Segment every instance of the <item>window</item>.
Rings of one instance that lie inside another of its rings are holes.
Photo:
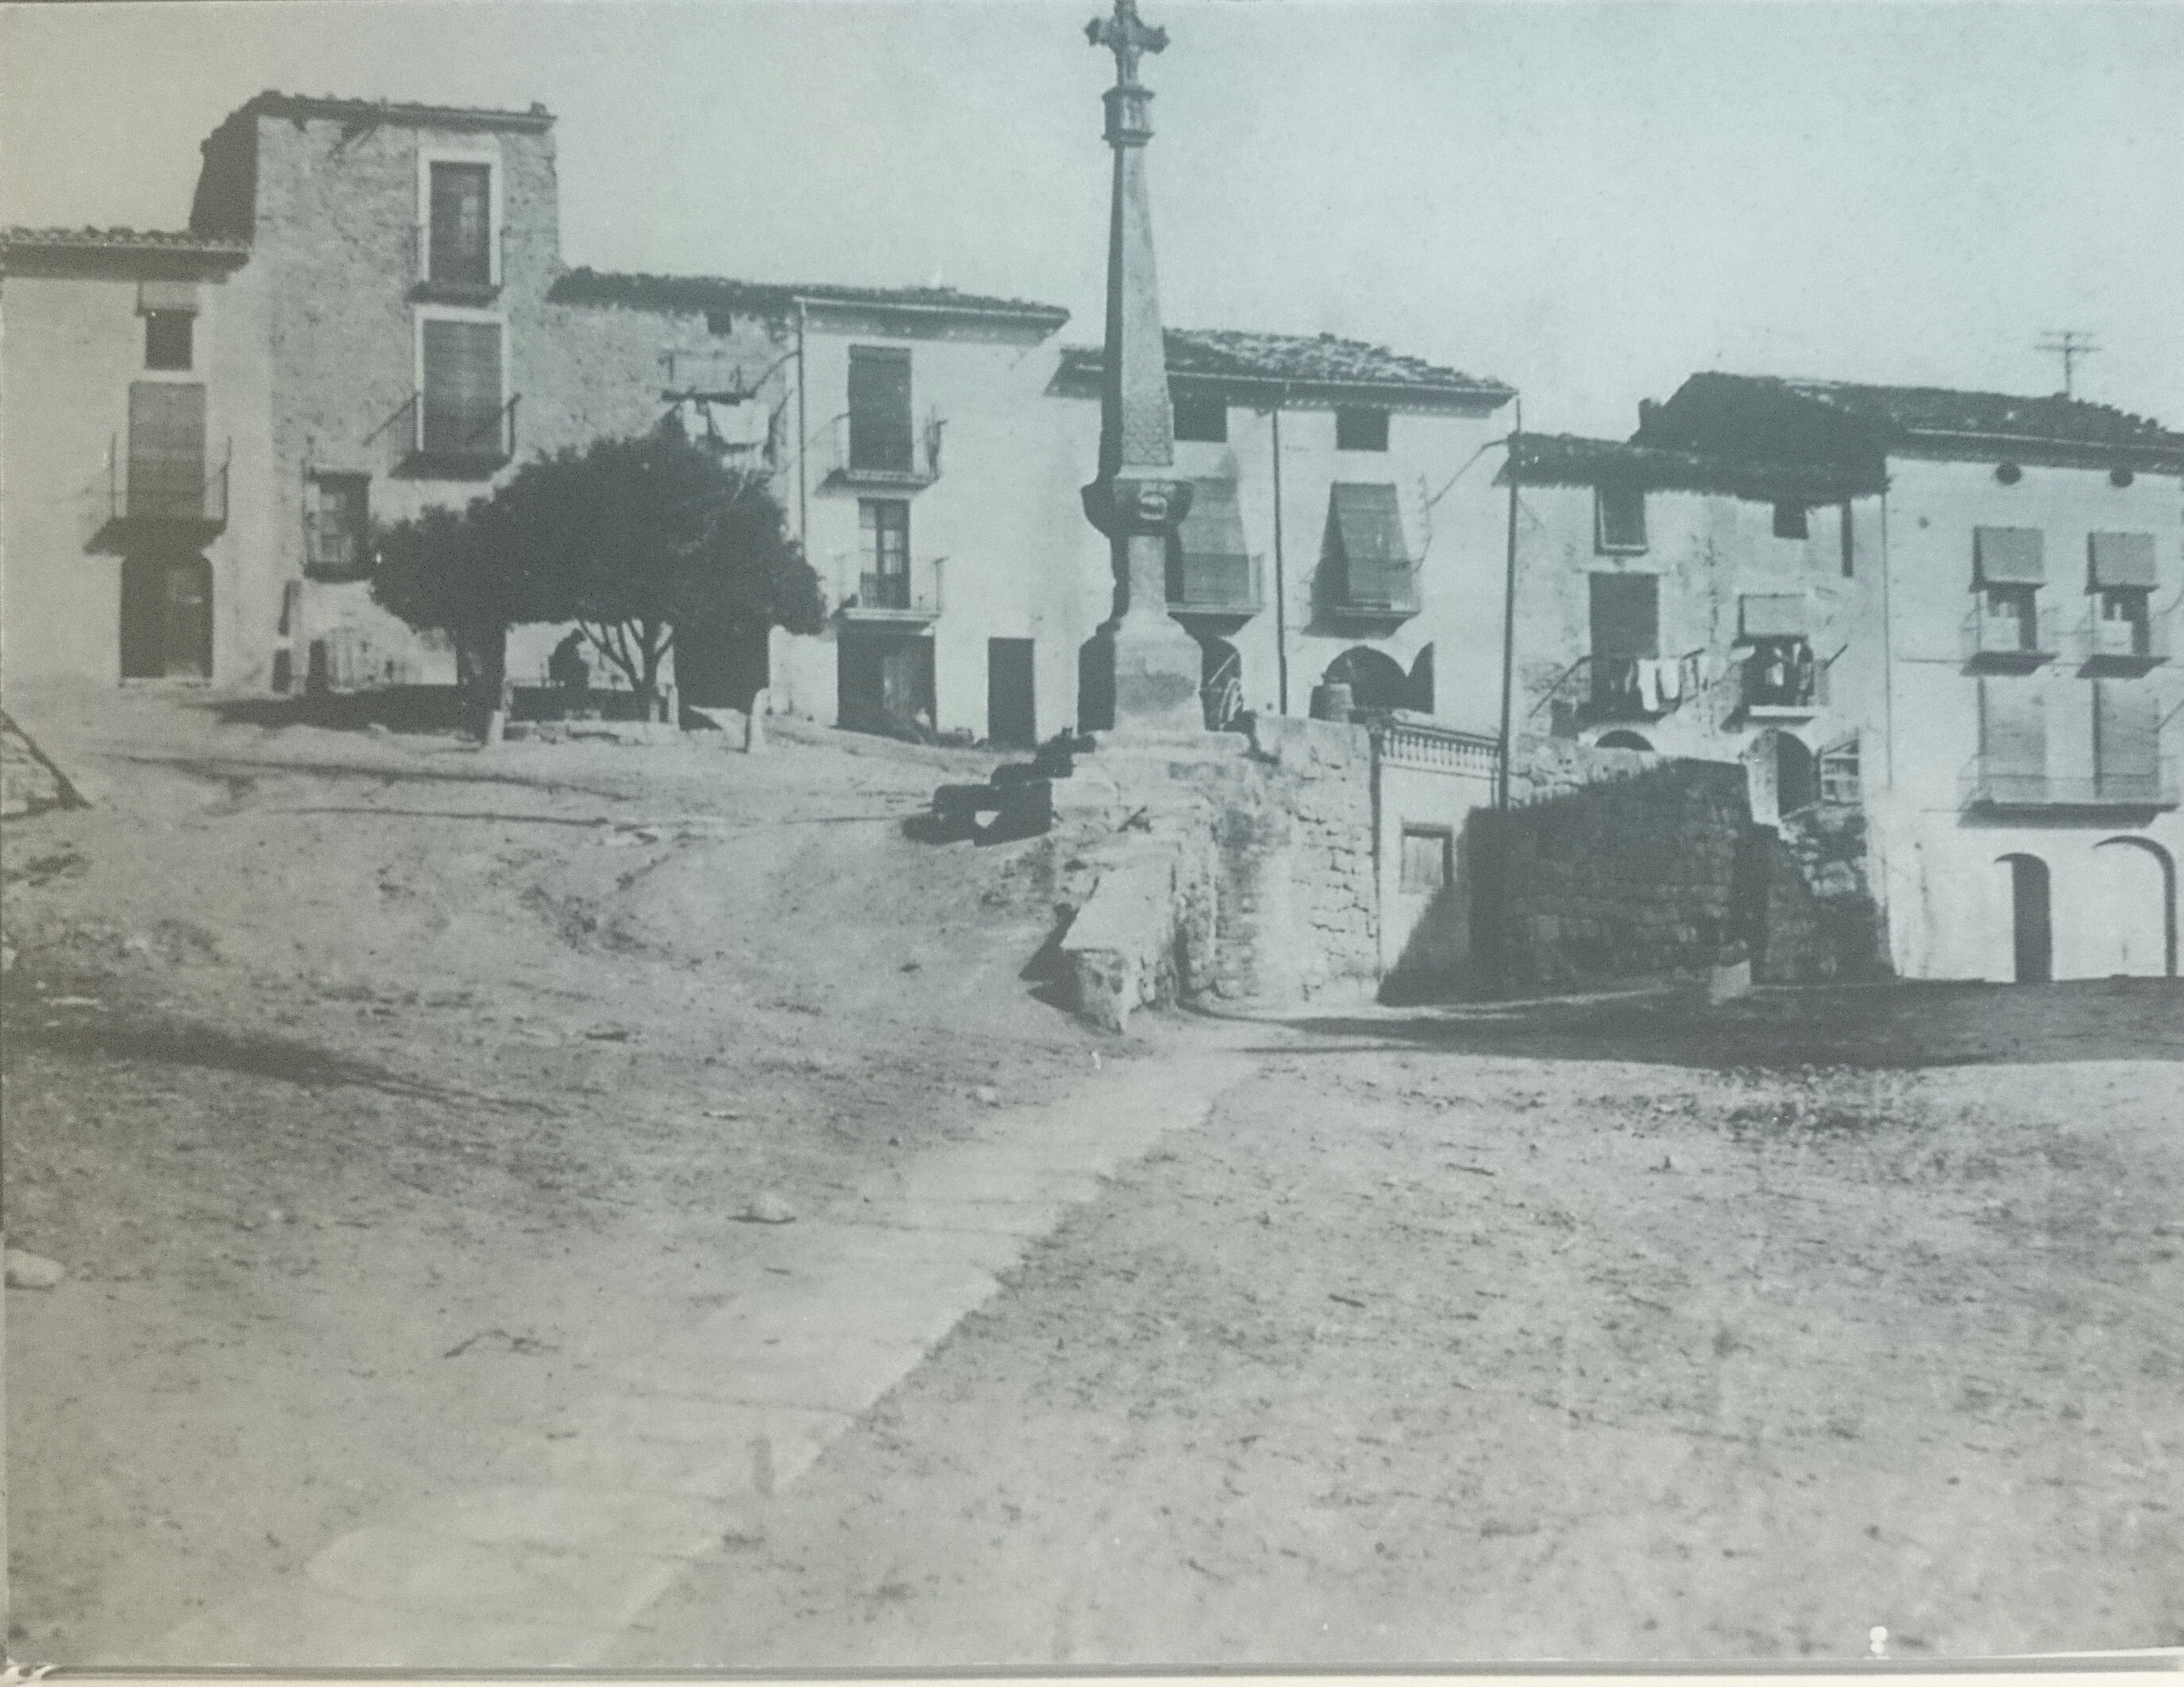
[[[145,312],[145,367],[152,371],[189,371],[193,364],[193,314],[181,310],[157,310]]]
[[[1802,540],[1808,537],[1808,519],[1805,506],[1795,503],[1777,501],[1773,507],[1773,533],[1776,538]]]
[[[504,460],[510,455],[503,422],[502,325],[497,321],[430,317],[421,323],[421,384],[419,444],[426,455]]]
[[[2046,790],[2047,744],[2042,693],[2031,679],[1984,678],[1980,682],[1980,751],[1983,783],[1996,796],[2004,800],[2042,800]]]
[[[1602,553],[1641,553],[1647,548],[1645,493],[1641,488],[1602,486],[1596,489],[1596,549]]]
[[[1658,579],[1655,575],[1641,573],[1596,573],[1589,576],[1591,647],[1595,656],[1658,657]]]
[[[368,475],[352,473],[316,473],[306,483],[306,573],[315,579],[356,579],[367,573]]]
[[[491,210],[491,165],[487,163],[432,162],[430,170],[427,280],[434,284],[487,288],[493,284]]]
[[[907,348],[850,347],[849,355],[850,468],[907,475],[914,468],[911,351]]]
[[[2018,585],[1988,586],[1983,594],[1982,606],[1988,630],[1981,645],[1982,650],[2032,651],[2038,647],[2036,588]]]
[[[1826,805],[1855,807],[1863,800],[1859,740],[1854,736],[1825,748],[1819,758],[1820,801]]]
[[[1338,450],[1384,452],[1389,449],[1389,413],[1383,409],[1342,408],[1336,411],[1336,442]]]
[[[204,513],[205,488],[206,388],[199,383],[139,383],[131,385],[126,513],[134,517],[196,518]]]
[[[2160,718],[2159,699],[2152,685],[2143,681],[2098,679],[2094,682],[2095,704],[2094,739],[2098,795],[2103,798],[2153,801],[2159,794],[2159,743]]]
[[[902,500],[861,500],[860,505],[861,566],[858,602],[868,607],[910,608],[909,551],[910,503]]]
[[[1172,395],[1174,439],[1182,441],[1223,443],[1228,439],[1228,410],[1225,399],[1217,396],[1192,396]]]
[[[1407,826],[1402,829],[1400,882],[1403,892],[1429,896],[1446,889],[1452,879],[1452,835],[1447,829]]]

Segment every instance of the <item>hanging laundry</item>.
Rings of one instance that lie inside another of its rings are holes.
[[[1659,684],[1660,663],[1656,659],[1642,658],[1636,662],[1637,687],[1641,708],[1646,713],[1658,713],[1660,707]]]
[[[1665,708],[1673,708],[1683,695],[1683,662],[1680,659],[1670,659],[1660,662],[1658,687],[1660,700]]]

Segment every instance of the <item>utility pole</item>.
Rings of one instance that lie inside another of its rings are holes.
[[[1508,483],[1508,499],[1498,767],[1496,790],[1496,810],[1506,812],[1509,805],[1511,770],[1513,680],[1514,600],[1518,580],[1518,461],[1522,433],[1521,397],[1516,400],[1513,429],[1508,439],[1504,472]]]
[[[1286,384],[1275,401],[1271,417],[1272,444],[1271,447],[1275,574],[1274,589],[1278,680],[1278,713],[1288,715],[1290,693],[1286,615],[1286,584],[1283,539],[1281,459],[1281,413],[1289,392]]]
[[[2074,376],[2077,360],[2098,352],[2101,348],[2090,333],[2074,330],[2047,331],[2036,349],[2042,353],[2059,356],[2062,364],[2064,396],[2074,397]]]

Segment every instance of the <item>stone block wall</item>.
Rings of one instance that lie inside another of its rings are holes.
[[[1777,828],[1752,824],[1745,768],[1736,764],[1668,759],[1563,745],[1528,746],[1521,785],[1533,798],[1503,816],[1484,811],[1475,817],[1474,856],[1481,868],[1479,944],[1491,954],[1505,988],[1572,988],[1641,977],[1697,974],[1712,966],[1728,945],[1744,945],[1761,982],[1804,983],[1870,975],[1875,966],[1877,919],[1866,879],[1864,815],[1853,809],[1812,809]]]
[[[1216,823],[1222,901],[1216,990],[1234,999],[1292,1001],[1369,994],[1378,982],[1379,965],[1371,742],[1362,726],[1256,714],[1245,718],[1251,756]]]

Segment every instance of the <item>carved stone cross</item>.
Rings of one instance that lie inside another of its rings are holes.
[[[1089,42],[1111,50],[1116,58],[1118,87],[1136,87],[1136,69],[1140,56],[1145,53],[1160,53],[1169,40],[1165,29],[1145,25],[1138,16],[1136,0],[1115,0],[1113,16],[1095,19],[1085,26]]]

